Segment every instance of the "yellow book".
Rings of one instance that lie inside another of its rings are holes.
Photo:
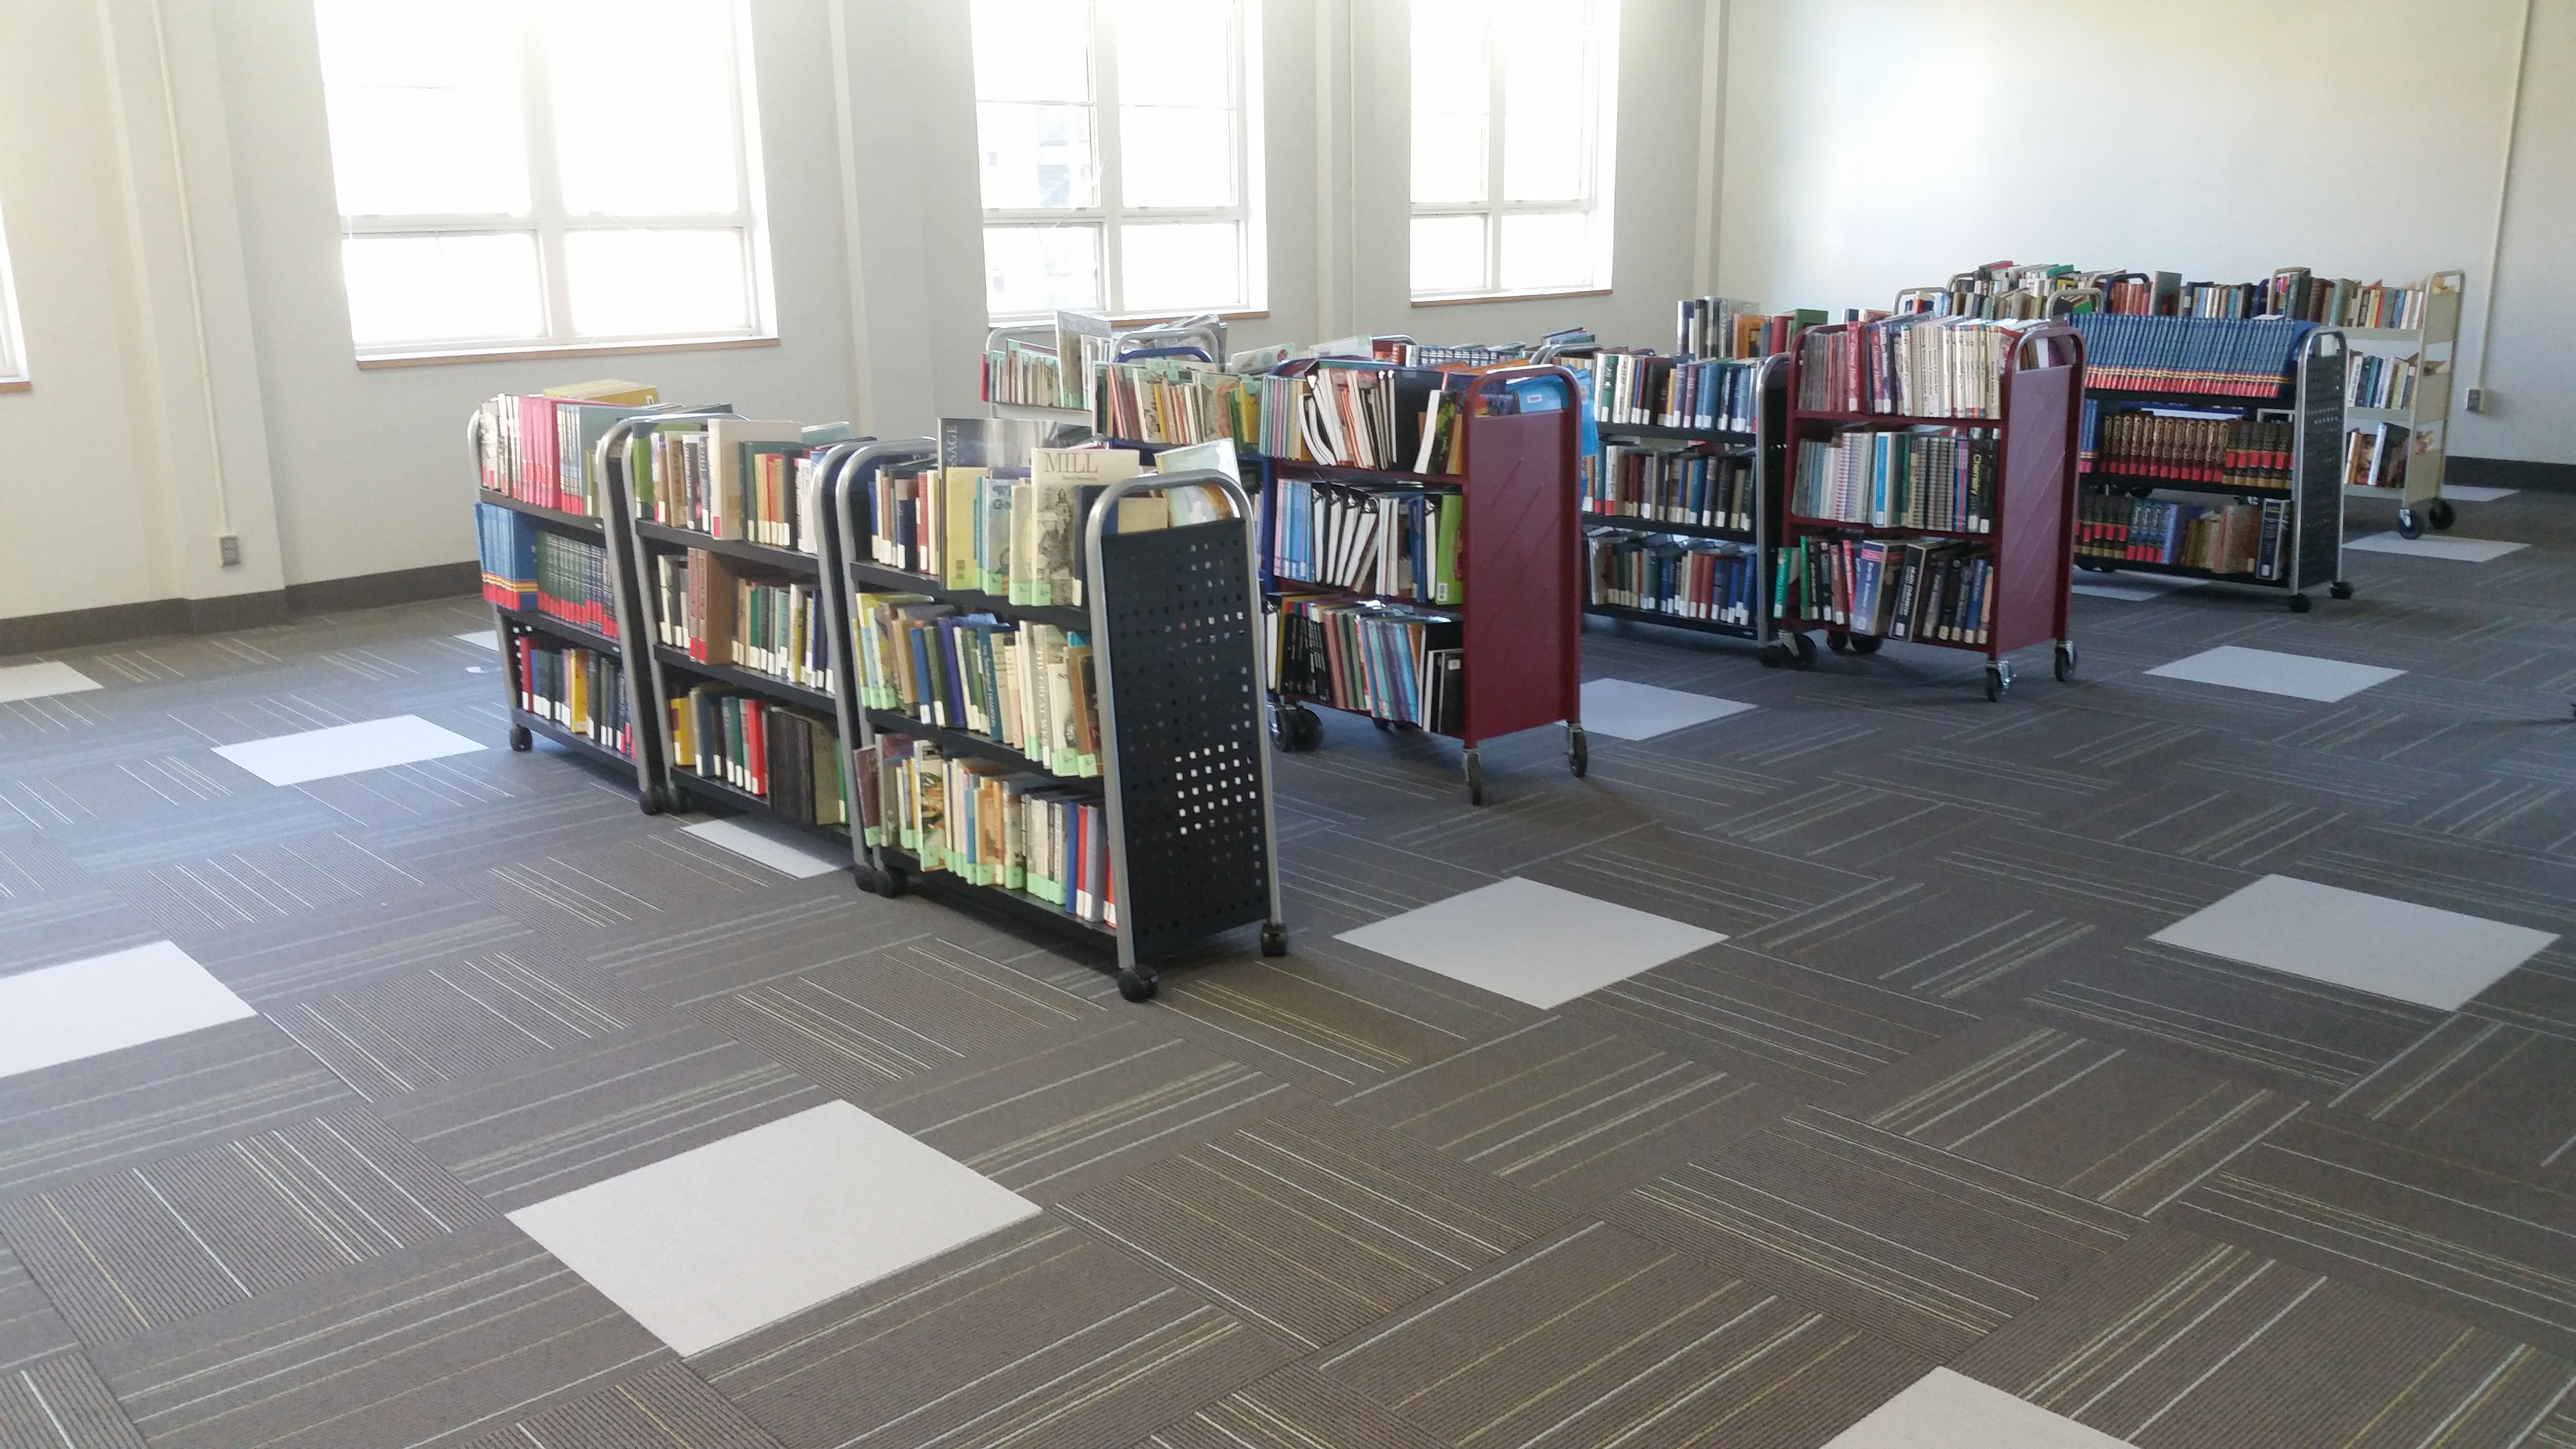
[[[541,395],[552,398],[597,402],[626,406],[654,406],[661,401],[657,386],[616,379],[605,379],[549,388]]]
[[[941,540],[945,550],[937,562],[946,587],[971,591],[980,587],[981,579],[975,546],[978,530],[975,515],[978,484],[988,471],[982,468],[946,467],[940,480],[941,497],[939,503],[945,524]]]

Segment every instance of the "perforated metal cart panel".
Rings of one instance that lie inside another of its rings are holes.
[[[1262,796],[1262,753],[1266,748],[1261,681],[1254,674],[1256,617],[1249,611],[1247,530],[1240,521],[1222,521],[1101,538],[1102,563],[1113,585],[1101,591],[1098,613],[1108,637],[1124,817],[1128,891],[1119,902],[1120,926],[1140,961],[1150,961],[1210,934],[1269,918],[1267,845]]]

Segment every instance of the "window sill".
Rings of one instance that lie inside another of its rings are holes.
[[[0,379],[0,394],[15,393],[23,393],[32,391],[32,380],[23,378]]]
[[[1532,301],[1543,301],[1611,296],[1611,288],[1597,288],[1565,291],[1512,293],[1504,292],[1435,297],[1419,297],[1412,299],[1410,305],[1416,308]]]
[[[988,328],[997,331],[1051,325],[1053,313],[1030,316],[1008,317],[988,317]],[[1112,324],[1120,328],[1156,325],[1181,320],[1185,317],[1202,315],[1198,313],[1171,313],[1158,315],[1109,318]],[[1268,309],[1220,312],[1215,314],[1218,320],[1225,322],[1266,319],[1272,315]]]
[[[361,356],[356,359],[358,369],[368,370],[558,358],[691,352],[779,346],[778,336],[764,336],[664,342],[626,342],[548,346],[464,352],[428,352]]]

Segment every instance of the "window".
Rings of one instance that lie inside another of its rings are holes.
[[[18,322],[16,300],[7,247],[5,225],[0,225],[0,384],[21,383],[27,378],[24,345]]]
[[[1258,0],[972,0],[988,309],[995,321],[1034,318],[1060,308],[1105,311],[1121,317],[1249,310],[1260,306],[1257,50]]]
[[[1411,289],[1416,300],[1595,289],[1609,286],[1618,0],[1411,0]]]
[[[759,221],[760,176],[745,24],[738,0],[316,0],[332,150],[343,232],[342,261],[355,345],[362,356],[741,337],[768,331],[766,242]]]

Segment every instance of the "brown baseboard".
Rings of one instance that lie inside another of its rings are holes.
[[[2460,456],[2452,456],[2447,461],[2445,472],[2446,480],[2464,485],[2576,492],[2576,464],[2569,464]]]
[[[465,562],[287,586],[281,590],[199,599],[168,599],[0,620],[0,657],[61,650],[159,636],[214,633],[278,625],[298,616],[479,594],[479,565]]]

